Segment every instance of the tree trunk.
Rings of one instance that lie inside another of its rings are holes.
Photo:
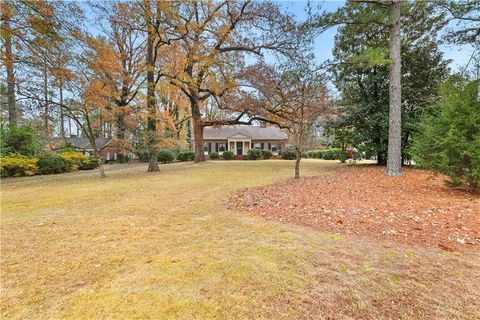
[[[297,147],[296,152],[295,170],[295,179],[299,179],[300,177],[300,166],[301,156],[302,156],[301,152]]]
[[[3,1],[1,6],[2,10],[3,30],[4,30],[3,35],[5,46],[5,55],[4,64],[6,69],[7,77],[7,86],[8,108],[8,114],[9,124],[12,128],[17,126],[17,115],[15,93],[14,63],[14,59],[12,49],[12,33],[10,27],[11,11],[8,3]]]
[[[116,151],[119,156],[123,159],[124,156],[125,158],[125,149],[123,145],[125,141],[126,127],[125,120],[125,116],[121,110],[122,113],[117,115],[116,118],[116,124],[117,128],[116,135]]]
[[[99,168],[100,176],[101,178],[105,178],[106,177],[105,173],[104,164],[103,158],[99,157],[97,157],[98,164]]]
[[[392,0],[389,7],[391,22],[389,29],[389,41],[391,65],[390,66],[389,97],[389,134],[388,143],[387,166],[387,176],[397,176],[401,175],[401,49],[400,26],[400,10],[401,4],[400,0]]]
[[[65,127],[64,123],[65,119],[64,119],[63,100],[63,83],[60,83],[59,89],[60,107],[60,134],[62,139],[65,140]]]
[[[157,158],[157,116],[155,92],[154,71],[155,66],[154,55],[154,39],[155,37],[154,30],[151,19],[152,19],[152,15],[149,1],[145,1],[147,32],[147,50],[146,55],[147,77],[147,106],[148,112],[147,127],[149,136],[150,158],[147,172],[159,171],[159,168]]]
[[[45,56],[44,61],[44,68],[43,72],[44,80],[44,125],[45,135],[48,139],[49,135],[49,109],[48,88],[48,76],[47,71],[48,73],[47,66],[47,60]]]
[[[195,155],[194,162],[197,163],[204,161],[205,161],[205,157],[203,147],[203,128],[204,128],[200,117],[194,115],[192,118],[193,127],[194,135],[194,147]]]

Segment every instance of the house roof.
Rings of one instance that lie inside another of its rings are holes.
[[[65,140],[62,138],[51,138],[51,143],[56,145],[56,149],[61,148],[66,146],[70,146],[81,149],[88,150],[94,150],[89,141],[88,138],[82,137],[71,137],[69,138],[65,138]],[[95,143],[98,149],[102,149],[108,145],[113,139],[107,138],[96,138]]]
[[[284,140],[288,139],[287,134],[282,130],[277,127],[272,126],[266,127],[262,127],[242,125],[235,125],[233,126],[207,127],[204,128],[203,133],[203,139],[210,140],[219,140],[227,139],[232,136],[240,134],[250,138],[254,140]]]

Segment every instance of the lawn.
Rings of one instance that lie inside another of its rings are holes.
[[[474,319],[480,317],[480,288],[480,257],[477,253],[449,252],[433,248],[395,244],[318,231],[312,228],[275,220],[269,220],[240,209],[227,209],[225,203],[233,191],[242,188],[265,185],[289,178],[293,173],[293,161],[218,161],[199,164],[183,163],[162,166],[160,173],[146,174],[143,166],[109,172],[106,179],[100,179],[95,172],[2,180],[1,227],[1,318],[18,319],[90,319],[94,318],[153,319],[368,319],[391,318],[416,319]],[[333,162],[306,159],[302,164],[302,174],[310,176],[321,175],[338,165]]]

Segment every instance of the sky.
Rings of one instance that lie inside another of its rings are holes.
[[[458,70],[466,65],[470,59],[474,50],[472,46],[445,45],[441,45],[440,48],[444,53],[444,59],[451,59],[450,67],[454,71]],[[316,58],[318,64],[332,57],[332,51],[334,43],[334,39],[336,32],[336,28],[331,28],[317,37],[314,46],[314,51]],[[280,5],[283,8],[294,15],[299,21],[304,21],[307,17],[306,9],[308,1],[288,1],[277,1]],[[321,5],[321,11],[325,10],[331,12],[336,10],[344,5],[345,1],[329,0],[331,1],[311,1],[310,7],[314,8]]]

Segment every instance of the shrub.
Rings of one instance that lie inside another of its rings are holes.
[[[30,158],[23,155],[17,154],[12,154],[0,158],[0,173],[2,177],[13,176],[27,176],[34,175],[38,172],[38,168],[37,164],[38,160],[37,158]]]
[[[80,170],[90,170],[94,169],[98,167],[98,160],[95,158],[91,157],[86,161],[82,162],[82,163],[79,167]]]
[[[346,150],[342,150],[336,155],[338,155],[338,159],[339,159],[341,163],[345,163],[348,158],[349,158],[348,156],[348,152]]]
[[[180,161],[193,161],[195,157],[195,155],[193,151],[190,151],[186,150],[184,151],[180,151],[178,154],[177,159]]]
[[[413,142],[410,152],[416,165],[447,175],[450,179],[450,183],[456,186],[467,185],[470,190],[480,192],[480,104],[478,96],[480,81],[473,81],[468,83],[463,79],[456,77],[446,82],[442,87],[440,93],[440,99],[436,106],[437,113],[426,117],[421,121],[417,133],[413,138]]]
[[[318,150],[314,152],[314,157],[317,159],[323,159],[324,157],[324,151],[322,150]]]
[[[117,153],[117,158],[115,162],[120,163],[128,163],[130,162],[130,158],[127,154]]]
[[[214,160],[219,158],[219,154],[216,152],[211,152],[209,155],[210,159]]]
[[[16,153],[27,156],[33,156],[37,154],[42,148],[41,140],[38,134],[34,129],[29,126],[24,126],[16,128],[14,127],[1,130],[1,154],[4,155],[10,153]]]
[[[341,150],[337,149],[327,149],[329,150],[325,150],[323,154],[323,159],[328,160],[336,160],[340,159],[340,154]]]
[[[261,151],[262,153],[263,158],[266,159],[270,159],[273,155],[272,151],[268,150],[269,149],[265,149]]]
[[[291,149],[284,149],[281,155],[282,159],[287,160],[295,160],[296,158],[296,154],[295,150]]]
[[[58,154],[52,153],[45,153],[39,157],[37,163],[41,174],[50,174],[67,172],[69,168],[67,161],[63,157]]]
[[[247,159],[250,160],[256,160],[262,157],[262,150],[261,150],[257,148],[252,148],[254,149],[249,149],[247,153]]]
[[[222,155],[223,159],[226,160],[232,160],[234,157],[234,153],[231,151],[224,151]]]
[[[165,163],[171,162],[175,160],[175,156],[173,152],[171,150],[167,149],[160,149],[157,154],[157,160],[162,163],[167,164]]]
[[[79,169],[84,162],[88,162],[90,159],[90,157],[80,152],[74,151],[64,151],[66,152],[61,152],[60,155],[67,163],[69,168],[69,171],[75,171]]]

